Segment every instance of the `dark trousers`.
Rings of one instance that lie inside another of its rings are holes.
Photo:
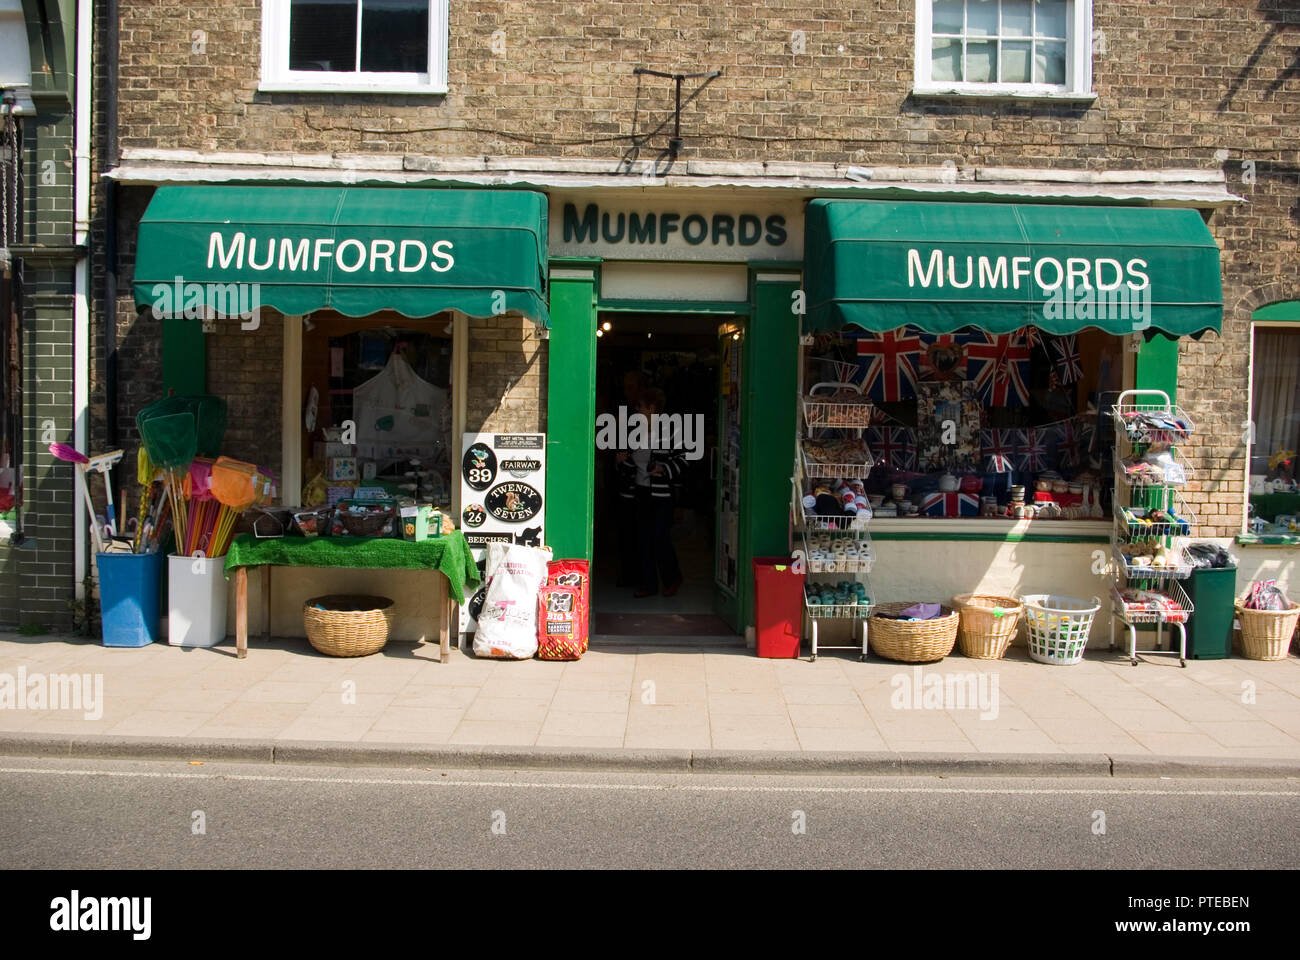
[[[614,497],[618,543],[619,570],[617,585],[621,587],[632,587],[640,585],[642,575],[640,555],[638,549],[638,533],[639,523],[638,504],[635,497]]]
[[[671,541],[671,531],[673,520],[673,503],[671,498],[654,498],[648,489],[639,487],[637,491],[636,514],[638,521],[637,547],[641,562],[641,590],[657,592],[660,580],[664,586],[675,584],[682,579],[675,550]]]

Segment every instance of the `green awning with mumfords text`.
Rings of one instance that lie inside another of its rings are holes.
[[[391,309],[413,319],[453,309],[478,317],[517,313],[549,326],[546,303],[547,201],[543,194],[528,191],[398,188],[163,186],[156,191],[139,226],[134,285],[136,306],[154,308],[160,316],[199,315],[198,304],[226,316],[246,313],[251,302],[294,316],[325,309],[356,317]]]
[[[1220,330],[1223,310],[1218,246],[1199,213],[1190,209],[979,203],[899,202],[817,199],[808,203],[805,228],[806,332],[853,326],[878,333],[909,325],[937,335],[969,326],[1002,334],[1030,325],[1057,336],[1092,327],[1117,335],[1160,332],[1174,337]]]

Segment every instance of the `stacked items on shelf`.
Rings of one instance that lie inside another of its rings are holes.
[[[845,532],[821,532],[805,530],[802,535],[807,568],[811,573],[869,573],[874,560],[874,550],[870,540],[865,533],[859,531]]]
[[[862,435],[871,422],[873,409],[858,385],[845,380],[815,384],[802,398],[805,431],[800,440],[793,487],[792,517],[802,539],[801,554],[808,577],[805,583],[805,614],[811,630],[812,657],[815,661],[820,649],[857,649],[865,660],[867,653],[866,621],[874,606],[874,597],[866,577],[874,560],[874,550],[864,531],[873,511],[864,484],[875,462]],[[862,624],[862,640],[860,645],[819,647],[819,621],[825,619],[849,619]],[[854,579],[829,583],[811,579],[826,574],[854,574]]]
[[[810,616],[821,618],[866,618],[873,608],[873,601],[869,594],[865,582],[842,580],[834,584],[806,582],[805,587],[806,604],[810,612]]]
[[[1117,424],[1115,462],[1117,500],[1112,528],[1113,581],[1111,593],[1114,615],[1129,628],[1128,655],[1133,665],[1138,664],[1136,624],[1154,624],[1157,628],[1157,649],[1142,651],[1148,653],[1173,653],[1159,649],[1162,625],[1170,624],[1178,631],[1180,664],[1186,665],[1186,623],[1194,607],[1180,581],[1190,576],[1193,566],[1178,539],[1190,535],[1197,520],[1176,491],[1192,474],[1173,444],[1190,436],[1195,426],[1162,390],[1132,390],[1121,393],[1111,413]],[[1138,396],[1158,397],[1159,403],[1135,403]],[[1127,489],[1128,504],[1119,503],[1120,491]],[[1112,619],[1111,650],[1116,647]]]

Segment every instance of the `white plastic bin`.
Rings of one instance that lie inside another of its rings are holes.
[[[169,556],[168,561],[168,644],[191,647],[211,647],[223,640],[226,632],[227,584],[224,574],[224,557],[210,558],[187,556]]]

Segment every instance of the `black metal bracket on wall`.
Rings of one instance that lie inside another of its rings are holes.
[[[669,155],[671,160],[675,160],[679,154],[683,143],[680,132],[682,82],[687,79],[703,79],[707,81],[722,75],[721,70],[687,74],[663,72],[637,66],[633,71],[634,75],[646,75],[675,80],[675,101],[673,134],[669,141]]]

